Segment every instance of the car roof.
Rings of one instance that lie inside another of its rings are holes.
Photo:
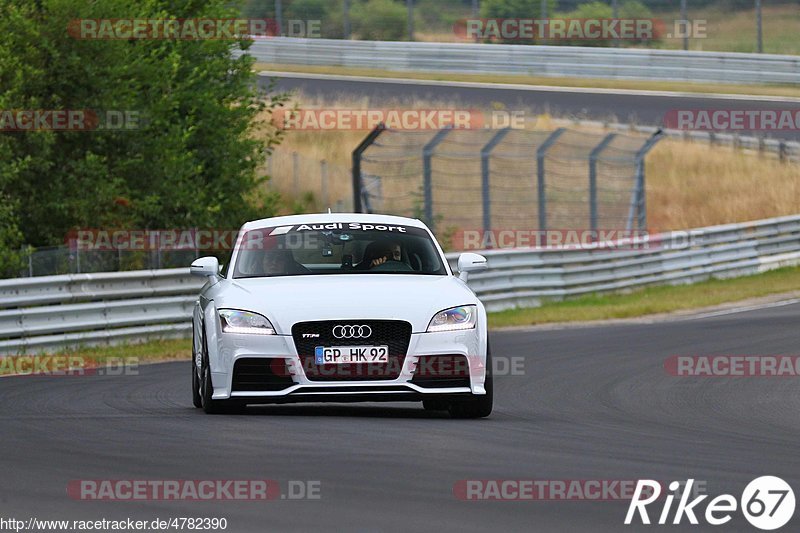
[[[384,224],[401,225],[426,228],[425,224],[419,220],[410,218],[391,215],[352,213],[319,213],[317,214],[308,214],[284,216],[267,218],[248,222],[243,225],[242,230],[249,230],[267,227],[306,224],[317,224],[338,222],[345,223],[355,222],[371,224]]]

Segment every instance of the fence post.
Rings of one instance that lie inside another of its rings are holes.
[[[545,167],[544,165],[546,152],[566,130],[563,128],[559,128],[550,134],[537,150],[537,189],[538,205],[539,231],[546,231],[547,227],[546,200],[545,193]]]
[[[545,36],[549,30],[551,26],[548,20],[547,0],[541,0],[540,7],[540,18],[542,22],[546,25]],[[546,38],[541,40],[539,44],[547,44],[548,40]]]
[[[343,12],[344,39],[349,40],[351,36],[350,10],[350,0],[344,0]]]
[[[757,33],[757,53],[763,53],[762,23],[762,5],[761,0],[755,0],[756,17]]]
[[[274,6],[275,8],[275,14],[276,22],[278,27],[277,32],[278,30],[278,37],[283,36],[283,31],[282,0],[275,0]]]
[[[407,21],[408,41],[414,41],[414,7],[413,0],[406,0],[407,6]]]
[[[270,189],[274,188],[273,162],[273,153],[269,153],[267,156],[267,174],[269,177],[267,184]]]
[[[481,150],[482,195],[483,215],[483,230],[487,232],[491,229],[491,214],[490,167],[489,160],[491,152],[495,147],[511,130],[511,128],[505,128],[498,131],[484,146]]]
[[[619,0],[612,0],[612,19],[616,20],[619,18],[618,1]],[[613,46],[615,47],[619,47],[620,45],[619,40],[616,36],[613,41]]]
[[[33,277],[33,268],[32,255],[33,255],[30,249],[27,250],[28,260],[28,265],[29,277]]]
[[[591,151],[589,159],[589,186],[590,220],[590,228],[595,236],[598,230],[598,217],[597,194],[597,161],[601,152],[607,147],[616,136],[616,133],[610,133],[601,140],[595,148]]]
[[[356,148],[352,153],[352,169],[353,191],[353,210],[356,214],[362,212],[361,183],[361,161],[362,155],[367,148],[372,145],[384,130],[386,129],[384,123],[379,123]]]
[[[680,15],[682,24],[683,36],[683,50],[688,50],[688,25],[687,4],[687,0],[681,0],[680,7]]]
[[[293,167],[292,171],[293,179],[293,195],[295,200],[297,200],[299,195],[299,175],[298,170],[299,160],[299,156],[298,152],[294,151],[292,153],[292,163]]]
[[[436,148],[452,130],[451,125],[438,131],[434,136],[423,148],[423,178],[425,222],[432,228],[434,224],[433,213],[432,180],[432,176],[431,159]]]
[[[321,197],[323,209],[330,207],[329,203],[328,192],[328,182],[327,161],[323,159],[320,163],[321,194]]]
[[[663,132],[660,128],[649,138],[637,152],[635,156],[636,182],[631,199],[631,204],[629,210],[628,220],[626,229],[629,231],[633,229],[633,223],[634,211],[637,216],[637,225],[639,230],[644,230],[646,223],[646,205],[645,182],[645,170],[644,159],[647,154],[663,136]]]

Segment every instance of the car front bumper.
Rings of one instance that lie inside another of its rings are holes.
[[[486,374],[486,339],[479,334],[479,329],[460,331],[428,333],[412,333],[407,353],[400,368],[399,375],[394,379],[369,379],[325,381],[308,379],[292,337],[287,335],[250,335],[223,333],[217,336],[217,354],[211,354],[212,381],[214,385],[213,399],[241,399],[256,403],[307,401],[393,401],[418,400],[433,396],[486,395],[484,385]],[[293,384],[279,390],[241,390],[241,386],[233,390],[233,370],[237,360],[244,359],[265,359],[267,364],[284,360]],[[420,358],[424,356],[464,356],[468,365],[468,386],[422,386],[412,381],[420,366]]]

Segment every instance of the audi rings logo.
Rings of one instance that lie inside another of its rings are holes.
[[[334,337],[338,339],[364,339],[370,337],[372,333],[371,327],[366,325],[339,325],[334,327],[332,332]]]

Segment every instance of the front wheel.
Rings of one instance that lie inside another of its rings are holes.
[[[235,400],[216,400],[212,399],[213,389],[210,366],[208,358],[207,342],[204,334],[202,335],[203,349],[199,392],[201,407],[206,414],[224,414],[241,412],[246,406]]]
[[[485,385],[486,394],[464,401],[454,401],[449,406],[449,413],[452,418],[466,419],[483,418],[491,414],[493,407],[493,383],[491,353],[487,345],[486,372]]]
[[[194,335],[193,335],[192,358],[191,362],[192,364],[192,401],[195,408],[201,408],[202,406],[200,379],[198,375],[197,363],[199,355],[196,352],[194,344]]]

